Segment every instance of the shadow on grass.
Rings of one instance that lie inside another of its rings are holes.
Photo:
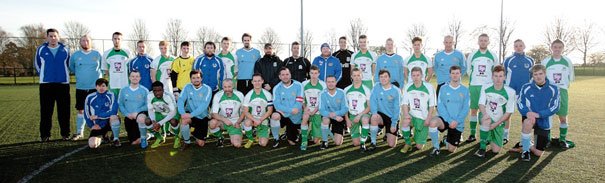
[[[563,151],[560,149],[552,148],[553,150],[548,153],[543,154],[544,157],[537,157],[532,155],[532,160],[529,162],[518,161],[509,166],[509,167],[493,178],[490,182],[528,182],[532,180],[535,176],[539,174],[541,170],[551,163],[554,158]],[[509,153],[509,155],[518,159],[520,155],[519,153]],[[536,165],[534,164],[539,163]]]

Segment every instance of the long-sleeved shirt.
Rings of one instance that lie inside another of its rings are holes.
[[[283,116],[289,118],[295,124],[300,124],[302,120],[302,116],[303,110],[302,112],[303,94],[303,87],[301,83],[292,79],[289,86],[286,86],[282,81],[273,88],[273,98],[274,96],[273,104],[276,110],[283,112]],[[296,114],[292,114],[291,111],[296,108],[299,112]]]
[[[193,62],[192,70],[198,70],[202,72],[203,78],[202,82],[210,87],[213,91],[217,91],[222,88],[222,83],[224,76],[225,68],[221,58],[215,56],[209,57],[206,55],[202,55],[196,58],[194,64]]]
[[[280,58],[274,55],[266,55],[259,60],[258,60],[254,66],[254,72],[256,73],[260,73],[262,76],[264,80],[263,87],[264,85],[265,84],[269,84],[272,88],[280,82],[279,75],[279,70],[283,65],[283,63]],[[290,72],[293,73],[292,69]]]
[[[194,58],[192,57],[191,57],[184,58],[180,56],[173,60],[171,67],[172,72],[171,73],[171,79],[174,87],[175,85],[179,90],[183,90],[185,86],[191,82],[190,79],[190,73],[193,67]]]
[[[436,54],[435,57],[433,66],[437,79],[437,84],[441,84],[450,81],[450,67],[455,65],[461,67],[461,72],[462,74],[466,73],[467,67],[465,60],[464,54],[458,50],[454,50],[450,53],[446,53],[445,50]]]
[[[108,122],[111,115],[117,115],[118,111],[118,103],[115,94],[109,91],[105,91],[107,92],[101,93],[97,92],[89,94],[86,98],[85,102],[84,113],[84,119],[88,127],[93,128],[94,124],[98,124],[102,129]],[[95,115],[99,118],[94,121],[89,118],[94,115]]]
[[[152,91],[147,96],[147,109],[150,119],[155,121],[161,125],[163,125],[170,120],[176,115],[176,104],[172,97],[169,93],[164,93],[162,98],[156,98]]]
[[[185,86],[177,101],[178,110],[179,114],[184,114],[188,111],[191,115],[193,117],[200,119],[202,119],[208,116],[208,107],[210,103],[212,95],[212,90],[208,85],[202,84],[199,88],[195,88],[191,83],[186,85]]]
[[[533,112],[538,113],[539,117],[536,120],[536,124],[539,128],[547,130],[550,129],[550,116],[554,115],[558,111],[560,106],[560,102],[559,87],[553,84],[546,78],[546,82],[543,86],[539,86],[533,81],[524,85],[521,89],[517,103],[519,111],[522,116],[526,116],[528,112]]]
[[[555,58],[550,57],[546,58],[540,63],[546,67],[546,76],[551,82],[553,84],[559,87],[559,88],[567,90],[572,82],[574,81],[575,77],[573,64],[569,58],[563,56],[558,60],[553,59]]]
[[[378,82],[373,88],[370,97],[370,109],[372,114],[377,114],[380,112],[386,115],[391,118],[391,126],[394,127],[396,126],[399,119],[400,111],[400,90],[392,84],[389,88],[385,88]]]
[[[338,116],[344,117],[348,110],[348,107],[346,103],[345,92],[341,89],[337,88],[334,90],[336,90],[334,94],[331,94],[327,89],[323,91],[320,95],[319,111],[322,117],[330,117],[330,113],[333,112]]]
[[[85,90],[95,89],[95,83],[97,79],[101,78],[103,74],[101,68],[101,60],[102,56],[99,52],[95,50],[91,50],[88,52],[84,52],[83,50],[79,50],[71,55],[69,63],[69,67],[72,73],[75,73],[76,79],[76,89],[80,89]]]
[[[145,54],[146,55],[138,55],[131,60],[128,64],[129,73],[136,70],[140,73],[140,83],[138,83],[148,89],[151,89],[152,80],[151,79],[151,72],[150,67],[153,61],[153,58],[152,58]]]
[[[402,57],[400,55],[396,54],[389,55],[385,53],[378,57],[376,61],[376,70],[377,70],[374,74],[374,81],[379,81],[379,72],[377,71],[384,69],[389,71],[390,77],[390,83],[397,82],[401,90],[404,86],[404,73],[402,65],[404,65],[404,61]]]
[[[515,90],[518,95],[522,86],[530,81],[532,77],[531,72],[531,67],[535,64],[532,58],[527,56],[523,53],[516,53],[516,51],[513,55],[506,58],[503,64],[505,68],[506,72],[506,79],[505,84]]]
[[[63,43],[58,43],[57,48],[50,48],[48,43],[44,43],[36,49],[35,57],[34,62],[35,67],[38,72],[40,76],[39,83],[57,83],[68,84],[70,80],[69,71],[69,65],[70,55],[69,50]]]
[[[460,85],[455,88],[451,86],[449,82],[442,86],[439,92],[437,104],[438,112],[439,116],[443,118],[446,121],[451,123],[454,119],[457,123],[456,129],[460,132],[464,131],[465,120],[470,110],[470,97],[469,90],[466,86]]]
[[[238,70],[237,75],[237,79],[240,80],[251,80],[254,73],[254,66],[259,59],[261,58],[260,51],[254,48],[250,48],[249,50],[243,48],[236,50],[237,64]]]
[[[339,81],[342,76],[342,67],[339,60],[336,58],[332,56],[326,57],[318,56],[313,60],[312,65],[316,65],[319,69],[319,79],[323,81],[325,81],[327,77],[327,76],[332,75],[336,77],[337,81]]]
[[[303,57],[299,57],[295,59],[294,57],[289,57],[284,60],[283,65],[289,69],[291,73],[291,78],[297,81],[301,82],[301,83],[310,78],[309,74],[310,70],[311,63],[308,59]]]
[[[118,100],[119,108],[120,112],[125,116],[132,113],[138,113],[143,111],[147,111],[147,97],[149,90],[145,87],[140,85],[136,88],[132,88],[129,86],[122,88],[119,94]]]

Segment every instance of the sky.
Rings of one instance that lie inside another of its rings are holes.
[[[142,19],[149,29],[151,39],[160,40],[170,18],[182,19],[190,40],[195,39],[195,32],[202,26],[213,28],[222,35],[231,37],[238,42],[243,32],[250,32],[253,36],[253,41],[258,40],[265,29],[270,27],[276,31],[282,43],[290,43],[298,39],[301,15],[299,0],[260,0],[254,1],[232,0],[210,1],[181,0],[177,1],[107,0],[100,1],[80,0],[55,0],[51,1],[29,0],[10,1],[1,0],[0,13],[0,27],[14,36],[20,36],[19,26],[43,23],[46,28],[52,27],[61,30],[66,21],[77,21],[89,27],[93,38],[102,39],[110,39],[113,32],[120,31],[127,37],[132,30],[132,25],[136,19]],[[368,28],[367,35],[371,46],[383,45],[387,38],[393,38],[400,54],[407,55],[403,48],[407,30],[414,24],[423,24],[429,33],[424,37],[428,54],[438,49],[443,49],[442,39],[447,33],[447,25],[454,17],[462,21],[465,33],[459,42],[458,49],[467,52],[477,48],[476,37],[470,34],[478,27],[485,26],[497,28],[500,23],[500,0],[466,0],[462,1],[440,0],[407,1],[365,0],[333,0],[329,1],[305,0],[303,4],[304,12],[304,28],[312,32],[314,38],[313,45],[327,42],[329,34],[346,35],[351,20],[360,18]],[[529,0],[504,0],[504,17],[514,23],[515,30],[510,40],[523,39],[527,46],[526,52],[534,45],[544,44],[543,30],[559,16],[569,25],[580,26],[588,22],[595,23],[594,35],[598,35],[597,40],[603,40],[605,20],[597,1],[577,0],[572,2],[560,0],[541,1]],[[493,33],[490,46],[494,51],[498,50],[497,34]],[[289,55],[287,47],[283,47],[280,56],[283,58]],[[605,44],[599,44],[593,49],[597,51],[605,51]],[[581,62],[576,51],[571,58],[576,63]],[[320,54],[318,48],[312,50],[313,56]],[[507,51],[512,54],[512,44]]]

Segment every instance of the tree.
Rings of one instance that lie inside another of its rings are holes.
[[[380,46],[370,46],[369,49],[370,50],[378,55],[383,55],[381,54],[386,53],[386,47],[382,45]]]
[[[21,27],[20,29],[23,38],[20,41],[19,45],[24,48],[23,52],[19,54],[21,59],[19,61],[23,67],[28,68],[33,68],[33,59],[35,55],[36,48],[45,42],[46,33],[46,29],[44,28],[43,24],[30,24]]]
[[[364,24],[360,18],[357,18],[350,21],[350,23],[349,35],[351,42],[350,40],[350,45],[354,50],[352,51],[358,51],[359,49],[358,37],[361,35],[365,35],[366,34],[368,29]]]
[[[548,57],[550,53],[548,47],[547,47],[543,45],[535,45],[537,46],[533,46],[526,54],[530,57],[534,59],[535,64],[538,64],[547,57]]]
[[[469,40],[471,40],[471,43],[474,43],[472,47],[472,48],[477,49],[478,49],[478,43],[477,45],[478,39],[478,38],[480,35],[485,33],[486,34],[490,37],[490,45],[488,45],[488,49],[493,50],[497,45],[495,41],[492,41],[494,36],[495,35],[499,35],[499,30],[496,28],[490,27],[486,25],[480,25],[480,26],[476,28],[470,33],[471,37]]]
[[[565,47],[563,51],[563,54],[569,53],[574,50],[574,41],[573,28],[562,19],[560,18],[556,18],[552,24],[547,26],[544,32],[544,36],[545,36],[544,40],[547,47],[550,47],[550,45],[554,40],[558,39],[562,41],[565,45]]]
[[[590,54],[589,59],[590,59],[590,63],[594,65],[597,65],[605,62],[605,53],[603,52],[597,52]]]
[[[25,51],[22,47],[20,47],[15,43],[11,41],[4,46],[5,47],[4,51],[0,54],[0,63],[1,67],[5,69],[2,75],[9,76],[11,76],[15,74],[19,75],[24,74],[22,73],[26,71],[22,69],[17,70],[15,69],[10,69],[13,68],[23,68],[23,66],[20,62],[20,60],[24,60],[23,59],[21,54]]]
[[[454,44],[453,46],[455,50],[457,47],[458,42],[461,38],[464,33],[464,29],[463,31],[462,26],[463,25],[461,20],[455,17],[449,22],[448,27],[449,34],[454,38]]]
[[[216,31],[212,28],[211,27],[201,26],[203,27],[199,28],[196,34],[196,41],[197,39],[196,46],[196,50],[200,52],[201,53],[203,53],[205,43],[210,41],[214,42],[216,46],[216,50],[218,50],[220,46],[220,42],[222,38],[222,36]]]
[[[309,30],[305,30],[304,33],[304,40],[303,38],[304,43],[302,48],[301,49],[301,56],[306,57],[304,58],[312,59],[311,54],[313,46],[313,38],[314,40],[313,33]],[[299,32],[298,36],[298,40],[301,40],[300,34],[300,30]]]
[[[333,28],[332,30],[331,28],[330,32],[326,33],[326,39],[327,37],[326,43],[328,43],[330,45],[333,50],[337,50],[340,48],[336,48],[339,46],[339,38]]]
[[[499,35],[501,47],[499,60],[502,64],[504,58],[506,57],[507,46],[508,46],[510,42],[510,38],[513,33],[515,29],[515,23],[512,23],[507,19],[503,21],[502,28]]]
[[[132,27],[132,32],[129,36],[130,42],[130,44],[128,44],[131,48],[132,51],[133,49],[136,53],[137,43],[140,40],[145,41],[146,50],[145,48],[146,53],[151,54],[152,54],[153,49],[151,47],[151,43],[148,41],[150,36],[149,31],[144,20],[140,19],[136,19],[133,24]]]
[[[187,32],[184,28],[182,24],[182,20],[172,18],[168,20],[168,21],[165,33],[163,35],[163,39],[166,40],[172,45],[173,55],[177,55],[179,48],[180,42],[185,41],[187,38]]]
[[[7,44],[9,41],[10,34],[8,32],[4,31],[2,27],[0,27],[0,51],[1,53],[4,49],[6,43]]]
[[[403,45],[404,49],[411,53],[413,52],[413,46],[412,41],[414,37],[418,37],[422,38],[424,43],[428,43],[428,38],[426,37],[427,33],[426,27],[421,23],[415,23],[408,29],[406,34],[406,38],[403,43]],[[422,52],[425,52],[424,47],[427,44],[423,44]]]
[[[277,55],[281,50],[280,39],[278,33],[273,29],[269,27],[265,29],[265,30],[261,36],[259,42],[260,46],[260,50],[263,50],[265,44],[269,43],[271,44],[275,55]]]
[[[577,32],[576,30],[577,35],[575,37],[577,38],[575,42],[575,47],[582,53],[583,57],[583,66],[587,66],[587,59],[589,51],[595,46],[597,45],[596,41],[595,40],[595,36],[593,35],[593,31],[594,23],[588,23],[586,22],[584,26],[578,28]]]
[[[80,38],[84,35],[86,35],[90,33],[90,29],[85,25],[79,22],[75,21],[69,21],[64,23],[63,33],[62,37],[66,38],[66,43],[72,53],[80,47]]]

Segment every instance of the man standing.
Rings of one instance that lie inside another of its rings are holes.
[[[114,94],[119,95],[120,89],[128,86],[128,61],[131,57],[131,51],[125,48],[121,48],[122,33],[118,32],[114,32],[112,36],[113,48],[110,49],[104,52],[102,68],[105,72],[105,74],[109,80],[109,88]]]
[[[288,69],[292,71],[292,79],[302,83],[303,82],[309,79],[309,71],[311,64],[309,60],[303,56],[299,56],[300,54],[300,43],[299,43],[295,41],[291,44],[291,48],[292,56],[284,60],[284,66],[288,68]]]
[[[225,74],[224,78],[232,78],[233,81],[236,85],[237,81],[236,79],[237,71],[237,56],[231,53],[230,51],[231,39],[228,37],[223,37],[221,41],[221,51],[218,55],[218,56],[222,61],[225,66]]]
[[[418,37],[413,37],[412,41],[414,53],[404,61],[404,69],[406,80],[406,82],[413,82],[411,75],[411,70],[415,67],[419,67],[422,72],[422,79],[428,83],[432,77],[433,73],[433,62],[427,57],[423,54],[421,49],[423,48],[422,39]]]
[[[366,35],[360,35],[358,41],[360,50],[353,54],[351,63],[353,68],[359,68],[362,72],[362,80],[364,85],[372,90],[374,83],[372,79],[374,75],[372,74],[375,72],[376,60],[377,57],[376,54],[368,50],[368,43]]]
[[[256,49],[251,47],[251,35],[245,32],[242,36],[242,40],[244,47],[239,49],[236,51],[237,65],[238,70],[237,75],[237,89],[243,93],[247,93],[253,88],[252,83],[252,76],[254,72],[256,62],[261,58],[260,51]],[[268,77],[264,79],[269,79]]]
[[[332,75],[336,77],[337,81],[339,80],[342,75],[342,67],[338,59],[337,58],[330,55],[331,50],[329,45],[327,43],[323,43],[321,46],[321,55],[314,58],[312,65],[316,65],[319,69],[319,79],[325,82],[326,78],[328,75]]]
[[[552,56],[547,58],[540,63],[546,67],[546,76],[551,83],[559,87],[560,95],[560,110],[556,113],[559,118],[560,124],[560,131],[559,146],[565,149],[570,148],[571,143],[566,140],[567,133],[568,129],[568,119],[567,119],[569,103],[568,92],[571,82],[573,82],[575,77],[573,63],[568,57],[562,56],[562,52],[565,46],[563,42],[557,39],[551,45]]]
[[[498,153],[504,144],[503,137],[504,139],[504,122],[508,120],[514,111],[516,99],[515,92],[512,88],[504,85],[505,75],[503,66],[498,65],[493,68],[492,76],[493,84],[491,85],[484,85],[482,88],[479,100],[479,106],[480,110],[484,115],[481,120],[480,133],[480,149],[474,154],[481,158],[485,157],[488,141],[490,144],[492,152]]]
[[[476,141],[476,128],[478,121],[482,116],[483,114],[478,115],[480,91],[483,85],[488,85],[492,84],[492,69],[498,62],[497,58],[497,54],[493,54],[488,48],[490,42],[487,34],[481,34],[478,39],[479,50],[470,53],[467,60],[467,66],[471,67],[466,71],[469,76],[469,88],[471,99],[471,103],[470,107],[471,111],[470,126],[470,134],[466,142],[472,142]]]
[[[75,107],[77,111],[76,124],[76,133],[72,135],[71,140],[78,140],[83,137],[84,127],[84,117],[83,113],[84,109],[84,101],[88,95],[95,92],[96,88],[95,84],[96,80],[102,77],[101,62],[102,55],[97,51],[92,49],[91,44],[91,38],[87,35],[83,35],[80,39],[81,50],[76,51],[70,58],[69,65],[71,71],[75,73],[76,81],[76,103]]]
[[[284,65],[278,56],[274,55],[271,43],[264,44],[264,51],[265,55],[259,60],[257,62],[254,66],[254,73],[260,73],[265,79],[265,83],[263,83],[263,89],[270,91],[280,82],[279,77],[279,69]]]
[[[204,46],[204,54],[199,56],[195,59],[192,70],[198,70],[204,75],[203,84],[210,86],[213,92],[213,94],[219,91],[221,88],[223,80],[225,74],[224,65],[221,59],[214,55],[216,45],[212,42],[206,42]]]
[[[411,71],[412,82],[406,85],[404,89],[404,93],[402,102],[404,117],[402,124],[402,133],[405,141],[405,145],[400,152],[406,153],[412,149],[412,137],[416,143],[416,149],[422,149],[427,142],[428,130],[429,125],[435,111],[436,101],[434,90],[431,84],[424,81],[424,74],[422,68],[418,67],[413,67]],[[411,133],[410,126],[414,126],[414,136],[410,137]],[[438,141],[438,138],[433,140]]]
[[[275,140],[273,147],[275,148],[279,146],[279,129],[283,123],[286,127],[286,134],[289,145],[295,145],[295,142],[299,134],[298,131],[301,125],[302,117],[303,89],[302,84],[291,79],[290,72],[286,67],[282,67],[279,72],[280,83],[276,85],[273,91],[275,112],[272,115],[271,120],[271,131]]]
[[[175,58],[169,54],[168,48],[170,47],[169,42],[165,41],[159,41],[159,47],[161,55],[157,57],[152,61],[151,68],[151,76],[153,82],[158,81],[162,82],[165,94],[173,94],[173,86],[171,80],[170,75],[172,71],[172,64]]]
[[[150,90],[140,84],[141,77],[139,71],[132,71],[129,77],[130,85],[121,89],[118,100],[119,107],[120,111],[124,116],[124,125],[126,129],[128,135],[128,139],[132,145],[136,145],[141,143],[140,134],[138,129],[139,123],[144,123],[147,118],[148,120],[147,103],[147,96]],[[118,147],[121,146],[119,139],[120,124],[118,120],[117,123],[111,122],[111,128],[113,133],[114,139],[114,146]]]
[[[521,87],[525,84],[531,81],[531,74],[530,70],[534,63],[533,59],[524,53],[525,45],[521,39],[514,40],[514,54],[506,58],[503,64],[505,71],[506,78],[505,83],[508,86],[512,88],[517,96],[520,92]],[[505,123],[503,138],[503,145],[508,143],[510,124],[508,120],[503,123]]]
[[[367,150],[372,151],[376,149],[376,137],[379,130],[379,125],[384,127],[386,131],[387,140],[389,147],[395,147],[397,140],[397,133],[400,114],[400,96],[401,90],[390,83],[390,73],[386,70],[379,70],[379,77],[380,83],[373,88],[370,98],[370,108],[372,113],[370,130],[371,134],[371,145]]]
[[[392,76],[390,82],[394,85],[399,88],[404,88],[404,70],[402,66],[403,64],[403,58],[399,55],[394,52],[394,42],[392,38],[388,38],[385,44],[386,52],[377,58],[376,63],[376,67],[380,70],[388,70]],[[378,82],[379,78],[378,73],[374,73],[374,80]]]
[[[458,66],[461,70],[461,74],[466,73],[467,67],[465,60],[464,54],[459,50],[455,50],[453,46],[455,42],[454,43],[453,36],[449,35],[444,37],[444,42],[443,40],[444,47],[443,51],[439,52],[435,55],[434,64],[434,70],[436,74],[437,80],[438,85],[436,91],[437,99],[440,92],[440,88],[447,82],[451,80],[450,75],[450,68],[453,66]],[[426,77],[432,77],[431,75]]]
[[[58,119],[61,131],[60,132],[63,140],[69,140],[70,130],[70,112],[69,108],[70,104],[70,88],[69,84],[70,80],[69,73],[69,63],[70,55],[69,50],[64,44],[59,42],[60,39],[58,30],[50,28],[46,30],[46,42],[37,48],[34,64],[40,76],[39,96],[40,104],[40,134],[41,142],[48,142],[51,136],[52,118],[55,102],[57,106]]]
[[[177,101],[178,113],[181,114],[181,134],[185,144],[181,145],[180,141],[175,141],[174,147],[175,149],[181,147],[181,151],[187,149],[191,143],[190,139],[191,135],[195,136],[197,145],[201,147],[205,145],[206,138],[208,131],[208,107],[211,101],[212,91],[208,85],[202,83],[202,74],[198,70],[190,71],[190,77],[191,83],[186,85],[183,89],[179,98]],[[190,124],[196,130],[191,134]]]
[[[336,57],[340,62],[342,67],[341,71],[342,71],[341,77],[337,84],[337,87],[343,89],[348,86],[351,85],[352,81],[351,79],[351,75],[350,75],[352,71],[350,67],[351,57],[353,53],[352,51],[347,49],[347,40],[346,36],[343,36],[339,38],[339,45],[340,49],[332,54],[332,56]]]
[[[143,86],[148,89],[151,89],[151,84],[152,82],[150,70],[150,66],[152,63],[153,59],[146,54],[145,51],[145,42],[143,41],[138,41],[137,44],[137,55],[134,59],[130,60],[129,65],[128,63],[129,72],[136,71],[140,73],[141,80],[140,81],[140,85]]]
[[[194,58],[189,55],[190,46],[189,42],[186,41],[181,43],[180,48],[180,53],[179,57],[175,59],[172,63],[171,69],[172,69],[170,76],[171,79],[174,87],[175,86],[174,92],[178,95],[184,88],[187,84],[191,83],[190,79],[190,75],[189,75],[192,70],[193,66]]]
[[[547,146],[550,142],[551,116],[557,113],[560,109],[560,100],[559,87],[545,77],[547,72],[545,65],[535,65],[532,69],[532,81],[522,86],[519,96],[518,107],[520,112],[523,117],[523,122],[521,138],[521,145],[522,150],[520,159],[523,161],[530,161],[531,157],[530,151],[537,156],[541,156]],[[534,131],[534,139],[535,145],[532,145],[531,140],[531,132]]]

